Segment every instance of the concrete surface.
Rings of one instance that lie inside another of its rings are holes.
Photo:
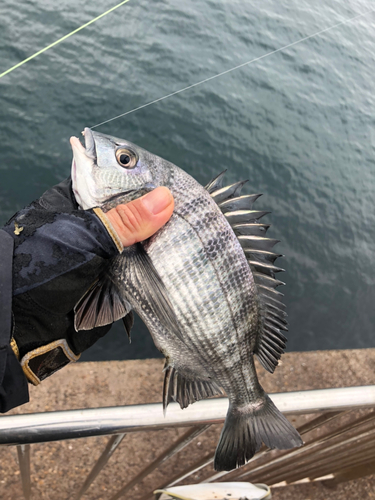
[[[163,360],[159,359],[92,363],[80,363],[68,366],[36,387],[31,387],[31,402],[10,413],[27,413],[70,409],[161,402]],[[267,392],[275,392],[375,384],[375,349],[328,351],[285,354],[275,374],[271,375],[259,368],[260,381]],[[32,446],[32,485],[33,497],[42,500],[69,500],[79,488],[106,444],[108,437],[99,437],[36,445]],[[100,476],[92,485],[84,497],[88,500],[107,500],[170,445],[176,438],[184,433],[187,429],[171,429],[171,430],[128,434]],[[375,476],[370,476],[363,479],[342,484],[333,489],[328,489],[319,483],[273,488],[273,500],[341,500],[375,499]],[[186,449],[165,464],[124,497],[135,500],[214,450],[222,426],[212,426],[205,434],[199,437]],[[0,500],[16,500],[23,499],[16,449],[12,447],[2,447],[0,451]],[[198,481],[212,474],[212,469],[210,465],[193,478]]]

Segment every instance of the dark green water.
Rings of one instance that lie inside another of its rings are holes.
[[[270,236],[283,240],[276,248],[286,256],[279,264],[288,271],[282,275],[290,323],[288,350],[335,349],[375,346],[375,215],[374,204],[375,176],[375,13],[339,27],[241,69],[98,128],[99,131],[126,138],[182,167],[203,184],[226,168],[228,182],[249,178],[247,191],[265,194],[257,203],[259,208],[272,210]],[[0,223],[4,223],[13,213],[70,173],[71,155],[68,139],[83,129],[278,48],[373,8],[373,1],[306,0],[222,1],[132,0],[124,7],[0,80]],[[108,9],[117,2],[25,1],[6,0],[1,2],[0,29],[0,72]],[[121,328],[116,327],[82,358],[86,360],[150,357],[158,354],[145,328],[138,321],[130,347]]]

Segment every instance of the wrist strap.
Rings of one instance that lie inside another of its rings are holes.
[[[80,357],[80,355],[75,355],[67,343],[66,339],[60,339],[51,343],[28,352],[21,360],[21,366],[28,380],[34,385],[39,385],[41,381],[54,373],[68,364],[68,363],[77,361]]]

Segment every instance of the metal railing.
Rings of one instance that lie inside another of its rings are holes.
[[[202,482],[242,480],[273,485],[282,483],[289,484],[308,478],[312,480],[325,477],[328,485],[345,479],[358,477],[375,472],[375,386],[358,387],[271,394],[272,400],[283,413],[289,415],[303,415],[312,414],[312,418],[298,428],[305,441],[304,447],[291,450],[271,451],[264,448],[245,466],[235,471],[212,474],[213,451],[175,477],[170,477],[163,485],[155,484],[155,489],[180,483],[199,471],[205,470],[205,478]],[[127,433],[163,429],[173,427],[191,427],[182,436],[120,489],[110,500],[117,500],[125,495],[162,464],[181,451],[213,424],[222,423],[226,416],[228,401],[225,397],[197,402],[183,410],[175,403],[169,405],[166,417],[163,417],[162,404],[153,404],[51,412],[0,417],[0,445],[16,445],[24,496],[26,500],[31,499],[30,450],[31,444],[94,436],[111,435],[101,455],[77,492],[69,497],[79,500],[98,476],[120,444]],[[151,490],[139,500],[148,500],[152,498]]]

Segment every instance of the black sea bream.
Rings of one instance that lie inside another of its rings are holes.
[[[268,371],[273,372],[285,347],[286,314],[280,293],[274,289],[282,282],[275,279],[275,273],[282,270],[273,264],[277,256],[271,249],[277,241],[264,237],[269,226],[258,222],[266,212],[253,210],[252,206],[258,195],[239,196],[244,181],[222,188],[223,173],[204,188],[181,169],[127,141],[98,133],[85,128],[85,149],[76,138],[72,140],[74,157],[72,171],[74,193],[81,208],[101,207],[105,212],[119,203],[132,200],[159,186],[167,186],[175,198],[175,208],[171,220],[150,239],[128,248],[111,262],[110,268],[93,286],[76,306],[76,330],[87,329],[124,317],[127,330],[131,327],[131,310],[136,311],[147,326],[157,347],[166,358],[163,398],[164,408],[174,399],[183,408],[196,401],[225,391],[229,399],[229,409],[216,452],[214,465],[216,470],[231,470],[246,463],[264,442],[269,448],[288,449],[302,444],[299,434],[275,406],[259,384],[254,364],[254,353]]]

